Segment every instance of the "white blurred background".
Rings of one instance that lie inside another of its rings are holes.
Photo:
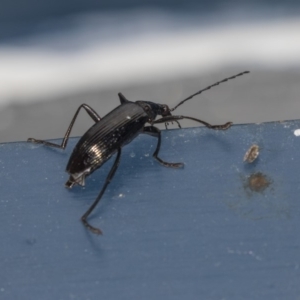
[[[223,1],[219,0],[203,1],[188,0],[168,1],[112,0],[108,1],[48,0],[37,2],[33,0],[2,0],[0,14],[0,142],[25,140],[29,137],[48,139],[63,136],[78,106],[83,103],[87,103],[103,116],[119,104],[117,93],[121,92],[130,100],[147,100],[175,106],[180,100],[217,81],[249,69],[250,74],[221,85],[189,101],[178,109],[177,113],[193,116],[214,124],[221,124],[228,121],[241,123],[296,119],[300,117],[300,1]],[[93,122],[82,111],[72,133],[73,136],[82,135]],[[182,122],[183,126],[199,126],[194,123]]]

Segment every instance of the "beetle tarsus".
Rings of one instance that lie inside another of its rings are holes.
[[[28,137],[27,142],[29,142],[37,144],[47,144],[47,142],[43,140],[38,140],[34,138],[29,138]]]
[[[32,138],[28,138],[27,142],[31,142],[32,143],[45,145],[51,147],[59,148],[60,149],[64,149],[64,147],[60,145],[52,143],[52,142],[45,141],[43,140],[39,140]]]
[[[103,232],[98,228],[91,226],[87,221],[84,216],[81,219],[82,222],[86,228],[87,228],[93,233],[97,235],[103,235]]]
[[[209,128],[217,130],[225,130],[229,129],[232,125],[234,123],[230,122],[228,122],[222,125],[211,125],[211,127],[209,127]]]

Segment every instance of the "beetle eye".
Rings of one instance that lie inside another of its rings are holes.
[[[145,107],[145,111],[149,111],[150,109],[150,108],[147,104]]]
[[[170,110],[168,106],[169,105],[164,105],[163,104],[162,109],[163,107],[162,116],[167,116],[171,115]]]

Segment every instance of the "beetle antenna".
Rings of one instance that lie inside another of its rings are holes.
[[[215,86],[219,85],[219,84],[230,80],[243,75],[251,72],[247,71],[244,71],[244,72],[238,74],[224,79],[213,84],[201,90],[194,94],[183,100],[173,108],[169,110],[172,111],[173,111],[181,105],[188,100],[192,99],[195,96],[200,94],[204,91],[208,90]]]

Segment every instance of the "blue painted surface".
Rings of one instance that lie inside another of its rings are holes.
[[[101,203],[90,219],[92,224],[101,228],[105,234],[99,237],[91,234],[82,226],[79,219],[96,197],[112,164],[112,159],[87,179],[85,188],[64,189],[64,183],[68,177],[64,170],[77,138],[71,139],[65,152],[25,143],[0,144],[0,184],[1,190],[0,213],[0,299],[222,299],[300,299],[300,248],[299,161],[300,137],[294,136],[294,130],[300,128],[300,120],[294,121],[234,126],[227,131],[214,131],[204,128],[163,131],[161,157],[168,161],[185,163],[185,168],[180,170],[167,169],[161,166],[151,157],[157,141],[150,136],[141,136],[124,148],[120,166]],[[263,192],[256,192],[247,187],[247,181],[250,175],[259,172],[265,175],[270,184]],[[261,147],[260,156],[253,164],[245,164],[242,159],[247,149],[255,143]]]

